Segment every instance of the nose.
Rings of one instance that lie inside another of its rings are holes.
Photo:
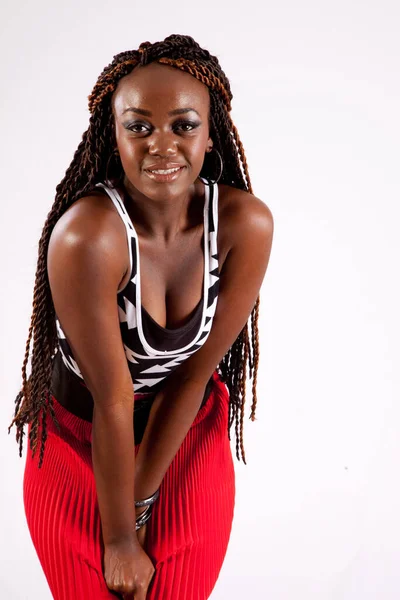
[[[171,156],[175,155],[177,150],[176,143],[173,139],[173,134],[165,133],[160,132],[157,136],[154,132],[149,146],[148,151],[150,155]]]

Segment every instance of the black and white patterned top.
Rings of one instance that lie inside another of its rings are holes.
[[[124,288],[117,291],[117,299],[121,334],[127,360],[134,386],[134,393],[152,394],[161,389],[163,380],[176,368],[205,343],[210,332],[217,304],[219,285],[219,270],[217,240],[218,224],[218,184],[205,185],[204,222],[204,262],[203,295],[190,320],[179,328],[169,329],[160,326],[141,305],[140,258],[138,236],[119,193],[109,180],[107,183],[97,183],[96,187],[104,189],[111,199],[125,225],[128,239],[131,273],[129,281]],[[56,315],[58,345],[64,365],[84,382],[83,377]],[[200,178],[205,184],[207,180]]]

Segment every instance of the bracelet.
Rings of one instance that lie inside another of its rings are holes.
[[[151,496],[143,500],[137,501],[135,501],[135,507],[139,507],[146,506],[153,504],[157,499],[159,496],[159,489],[157,489],[155,493]]]
[[[136,520],[136,531],[142,527],[149,519],[151,515],[152,511],[152,507],[150,504]]]
[[[135,501],[135,507],[139,507],[146,506],[146,508],[139,516],[136,520],[136,531],[142,527],[149,519],[151,515],[153,507],[154,502],[156,501],[159,496],[159,489],[157,489],[155,493],[151,496],[143,500]]]

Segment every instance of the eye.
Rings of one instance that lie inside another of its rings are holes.
[[[188,133],[198,127],[200,123],[188,120],[181,120],[174,123],[173,128],[183,133]],[[139,122],[134,122],[125,127],[134,133],[139,134],[145,133],[150,131],[146,124]]]
[[[186,120],[184,121],[180,121],[176,123],[175,122],[175,127],[182,128],[183,128],[182,130],[185,132],[189,132],[198,127],[198,123],[191,121]],[[189,127],[189,129],[184,129],[184,128]]]
[[[142,127],[146,129],[144,125],[141,123],[134,123],[128,127],[129,130],[134,132],[135,133],[142,133],[143,131],[134,128],[138,128]]]

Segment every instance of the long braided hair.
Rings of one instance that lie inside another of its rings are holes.
[[[190,36],[174,34],[157,43],[144,42],[135,50],[122,52],[114,56],[112,61],[102,72],[88,97],[90,116],[88,129],[84,133],[63,179],[56,187],[55,201],[47,217],[39,243],[37,268],[33,296],[33,309],[22,369],[22,387],[15,400],[14,418],[8,428],[8,434],[15,423],[17,429],[16,439],[19,444],[19,456],[22,457],[24,425],[28,423],[30,446],[33,457],[36,453],[39,426],[41,430],[39,469],[42,464],[47,436],[46,417],[48,410],[58,428],[51,392],[52,360],[57,351],[57,337],[54,305],[52,300],[47,271],[47,252],[51,233],[60,216],[80,197],[91,190],[96,183],[107,178],[107,163],[112,152],[115,129],[111,105],[111,97],[120,79],[128,74],[138,65],[145,65],[155,61],[189,73],[208,87],[210,98],[210,135],[223,160],[223,170],[219,181],[242,190],[252,192],[245,153],[236,128],[230,117],[232,95],[229,82],[216,57],[203,48]],[[229,391],[228,438],[235,419],[236,455],[240,462],[239,448],[246,465],[243,441],[243,425],[246,388],[247,364],[252,382],[252,402],[250,418],[254,422],[257,399],[256,392],[259,351],[258,319],[260,297],[259,295],[251,312],[251,341],[249,335],[247,323],[216,369]],[[33,341],[30,378],[26,374],[32,336]],[[122,164],[113,167],[121,176]]]

